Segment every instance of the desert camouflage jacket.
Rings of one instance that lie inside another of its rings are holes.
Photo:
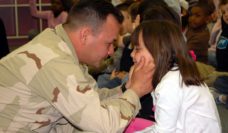
[[[88,73],[88,67],[79,63],[77,56],[70,41],[65,32],[61,24],[54,29],[47,29],[41,33],[31,41],[18,49],[15,50],[0,61],[0,132],[18,132],[22,133],[31,132],[40,132],[44,133],[49,132],[61,132],[65,133],[72,132],[86,132],[111,133],[122,132],[131,118],[135,116],[140,108],[139,98],[137,96],[133,91],[127,90],[123,95],[119,87],[110,90],[106,89],[98,89],[96,82]]]

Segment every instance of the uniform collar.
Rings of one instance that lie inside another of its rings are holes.
[[[60,24],[56,26],[55,29],[56,33],[67,45],[71,51],[73,56],[74,56],[76,63],[80,64],[79,63],[79,61],[76,53],[74,49],[74,47],[67,34],[65,30],[66,29],[64,29],[62,24]]]

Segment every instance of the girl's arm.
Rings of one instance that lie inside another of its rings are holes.
[[[35,17],[43,19],[48,19],[50,15],[54,14],[51,12],[53,11],[47,10],[49,11],[38,11],[36,5],[36,0],[29,0],[30,10],[32,16]]]

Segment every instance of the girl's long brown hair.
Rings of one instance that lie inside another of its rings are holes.
[[[169,71],[176,65],[178,66],[177,68],[179,69],[182,77],[182,83],[185,83],[187,86],[192,85],[196,85],[198,86],[204,83],[202,81],[198,70],[194,61],[189,54],[186,47],[186,43],[184,39],[183,35],[178,26],[170,22],[166,21],[161,21],[153,20],[151,21],[147,21],[140,24],[135,30],[132,35],[132,41],[133,45],[138,45],[139,40],[138,42],[139,33],[142,32],[144,43],[146,47],[149,51],[153,57],[155,62],[155,71],[153,77],[153,84],[154,88],[155,88],[165,74]]]

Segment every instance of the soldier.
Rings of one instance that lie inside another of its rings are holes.
[[[139,98],[152,91],[152,74],[154,66],[152,62],[146,64],[144,58],[137,62],[135,66],[131,70],[131,75],[125,87],[119,87],[112,89],[98,89],[96,82],[88,72],[87,65],[98,67],[105,58],[113,54],[113,43],[118,35],[121,23],[123,18],[120,12],[109,3],[102,0],[95,0],[91,1],[81,1],[74,5],[68,16],[66,23],[58,25],[54,29],[48,28],[28,43],[11,53],[0,61],[0,132],[67,132],[86,132],[111,133],[122,132],[131,119],[137,114],[140,108],[140,103]]]

